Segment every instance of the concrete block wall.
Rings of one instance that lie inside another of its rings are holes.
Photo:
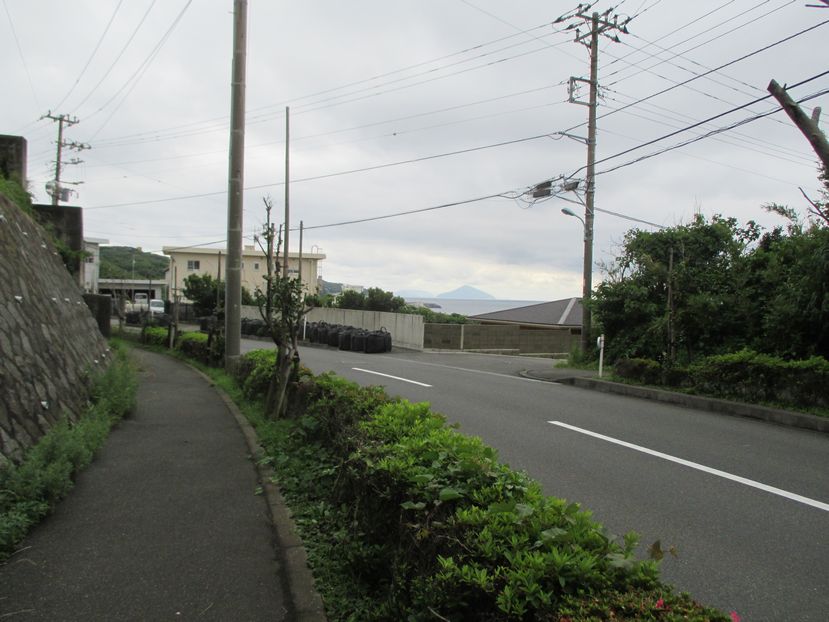
[[[461,345],[462,325],[456,324],[435,324],[432,323],[424,325],[424,347],[430,349],[461,350]]]
[[[463,348],[466,350],[491,350],[518,349],[518,340],[519,328],[516,326],[475,325],[469,324],[464,326]]]
[[[580,341],[580,335],[571,333],[570,329],[566,328],[559,329],[529,330],[519,331],[519,339],[518,346],[521,352],[527,354],[562,354],[569,353],[573,347],[579,345]]]
[[[424,328],[424,347],[431,349],[462,350],[516,350],[523,354],[549,354],[568,353],[572,346],[578,343],[579,337],[571,334],[570,329],[564,328],[557,328],[533,330],[525,330],[513,325],[486,325],[426,324]]]
[[[106,367],[110,358],[108,346],[83,298],[80,287],[67,270],[43,228],[4,197],[0,196],[0,461],[16,461],[58,421],[65,415],[75,420],[88,399],[88,381],[91,374]]]
[[[308,322],[323,322],[351,326],[372,331],[384,328],[392,335],[393,346],[421,351],[424,347],[424,328],[423,317],[419,315],[378,312],[330,308],[314,308],[305,316]],[[243,306],[241,317],[249,319],[261,319],[261,315],[257,307],[251,306]]]

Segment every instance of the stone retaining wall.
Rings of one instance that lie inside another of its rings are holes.
[[[105,368],[109,360],[108,346],[84,300],[79,286],[66,269],[43,228],[5,198],[0,195],[0,463],[6,460],[16,461],[64,415],[74,419],[86,403],[89,374],[93,371]]]

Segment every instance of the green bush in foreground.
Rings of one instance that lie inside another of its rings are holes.
[[[93,381],[89,406],[74,423],[65,418],[51,429],[26,455],[19,465],[7,464],[0,468],[0,560],[7,558],[32,526],[48,514],[52,507],[71,490],[75,474],[89,464],[95,452],[104,442],[113,423],[134,409],[137,381],[122,351],[115,349],[116,358],[107,370]]]
[[[283,493],[289,499],[331,620],[556,620],[670,620],[725,621],[726,615],[698,604],[659,582],[657,561],[635,559],[636,536],[630,534],[618,542],[576,504],[543,495],[538,483],[498,462],[495,450],[452,429],[426,405],[391,399],[378,388],[362,388],[330,374],[304,379],[295,393],[301,414],[295,419],[274,421],[258,418],[254,421]],[[255,369],[257,354],[243,357]]]

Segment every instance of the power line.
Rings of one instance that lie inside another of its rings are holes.
[[[479,197],[448,203],[430,207],[404,211],[378,216],[331,223],[323,225],[307,226],[303,227],[305,231],[316,229],[335,227],[381,220],[420,213],[438,210],[482,201],[494,198],[517,198],[517,193],[513,191],[509,192],[496,193]]]
[[[707,133],[643,156],[627,162],[596,173],[596,175],[609,173],[620,169],[686,146],[710,137],[774,114],[783,108],[778,106],[769,111],[746,118],[724,127],[713,130]],[[802,103],[829,93],[829,89],[828,88],[798,100],[797,103]],[[610,157],[616,157],[622,154],[617,154]],[[623,153],[630,153],[630,149]],[[821,75],[829,74],[828,71]],[[606,158],[604,161],[611,158]]]
[[[131,82],[132,84],[127,92],[104,122],[92,135],[93,140],[112,118],[128,98],[159,53],[164,44],[165,44],[191,4],[193,0],[188,0],[167,30],[156,45],[142,62],[136,70],[115,94],[94,113],[91,116],[103,110],[118,97]]]
[[[469,47],[457,52],[441,56],[427,61],[423,61],[371,77],[294,98],[290,101],[297,102],[309,99],[348,88],[377,81],[384,78],[446,60],[458,56],[470,53],[487,47],[548,26],[549,24],[545,23],[508,36],[502,37]],[[120,136],[103,142],[119,142],[126,139],[142,137],[147,135],[174,131],[207,123],[223,122],[217,129],[226,129],[228,116],[225,116],[174,126],[151,132],[142,132]],[[280,118],[284,113],[284,105],[290,102],[286,100],[278,103],[249,109],[246,113],[248,118],[256,118],[256,112],[278,108],[273,118]],[[422,75],[459,64],[457,62],[450,65],[431,69],[417,75]],[[294,105],[294,108],[313,105],[320,102],[313,102],[309,104]],[[389,83],[385,83],[364,89],[360,92],[374,88],[381,87]],[[509,48],[510,46],[488,53],[492,54]],[[478,56],[460,62],[469,62],[482,56]],[[414,75],[405,79],[411,79]]]
[[[808,161],[811,165],[812,160],[804,154],[803,150],[799,150],[783,147],[769,141],[758,138],[747,133],[733,132],[735,142],[718,139],[727,144],[747,149],[760,154],[779,158],[786,161],[801,164]],[[653,114],[638,113],[629,109],[622,111],[626,114],[651,122],[675,128],[682,127],[689,122],[698,122],[698,118],[676,112],[668,108],[648,103],[643,105],[654,110]],[[616,98],[606,96],[606,99],[624,105],[626,102]],[[635,99],[630,96],[617,92],[616,93],[628,99]],[[667,116],[669,121],[664,120]]]
[[[718,28],[755,10],[771,1],[772,0],[765,0],[763,2],[707,28],[703,31],[671,45],[671,48],[675,48],[709,33]],[[656,42],[664,40],[674,34],[683,30],[734,3],[737,0],[730,0],[716,8],[660,37],[655,40]],[[717,36],[705,43],[707,43],[733,33],[743,26],[739,26]],[[635,52],[630,53],[609,63],[608,67],[631,56]],[[619,69],[601,78],[605,80],[624,71],[623,69]],[[685,50],[679,54],[685,54],[698,48],[704,43]],[[795,0],[787,0],[789,3]],[[632,76],[624,76],[627,78]]]
[[[611,115],[649,100],[692,82],[724,68],[730,66],[773,48],[821,27],[829,23],[829,19],[814,25],[806,28],[784,38],[748,53],[705,72],[694,76],[664,89],[657,91],[639,99],[632,103],[615,110],[601,115],[597,118],[605,118]],[[582,127],[584,122],[566,130],[569,131]]]
[[[92,88],[75,108],[78,109],[85,104],[106,79],[123,55],[132,42],[149,15],[157,0],[152,0],[139,22],[127,40],[122,48],[99,81]]]
[[[54,108],[55,109],[59,109],[63,104],[72,94],[87,70],[99,49],[123,3],[124,0],[119,0],[105,28],[93,50],[77,78],[74,82],[69,90]]]
[[[41,108],[40,102],[34,87],[30,72],[18,37],[16,31],[12,17],[7,5],[6,0],[3,0],[3,4],[5,11],[16,45],[16,47],[26,74],[27,78],[33,97],[38,108]]]
[[[292,183],[313,181],[392,167],[469,153],[531,141],[550,137],[550,134],[542,134],[533,136],[443,153],[376,165],[296,179],[291,179]],[[153,204],[197,198],[202,198],[224,194],[226,191],[196,194],[135,202],[130,202],[89,207],[84,209],[90,210],[119,207]],[[256,190],[283,185],[285,182],[275,182],[268,184],[264,184],[244,187],[244,190]]]

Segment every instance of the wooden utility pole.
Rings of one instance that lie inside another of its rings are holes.
[[[782,88],[773,78],[766,89],[772,94],[795,124],[805,136],[820,159],[825,169],[829,172],[829,144],[825,135],[818,126],[819,108],[814,110],[818,111],[814,118],[810,118],[788,94],[784,85]]]
[[[571,20],[566,30],[575,30],[576,36],[575,41],[587,45],[590,56],[590,79],[570,77],[570,102],[588,106],[589,110],[588,120],[587,157],[585,198],[583,272],[582,316],[582,333],[581,338],[582,352],[586,353],[591,346],[591,314],[589,303],[592,291],[595,185],[596,127],[598,99],[598,42],[600,36],[605,36],[616,42],[620,41],[616,34],[608,34],[618,31],[628,34],[626,26],[630,19],[619,22],[617,16],[611,16],[611,9],[601,14],[595,12],[589,15],[580,10],[568,18],[561,18],[555,22]],[[575,99],[575,85],[579,82],[589,82],[589,99],[586,103]],[[578,27],[586,23],[591,26],[588,33],[582,35]]]
[[[240,355],[241,339],[241,278],[244,176],[245,102],[247,1],[248,0],[234,0],[233,63],[232,74],[231,122],[228,187],[226,291],[225,298],[225,367],[231,369]]]

